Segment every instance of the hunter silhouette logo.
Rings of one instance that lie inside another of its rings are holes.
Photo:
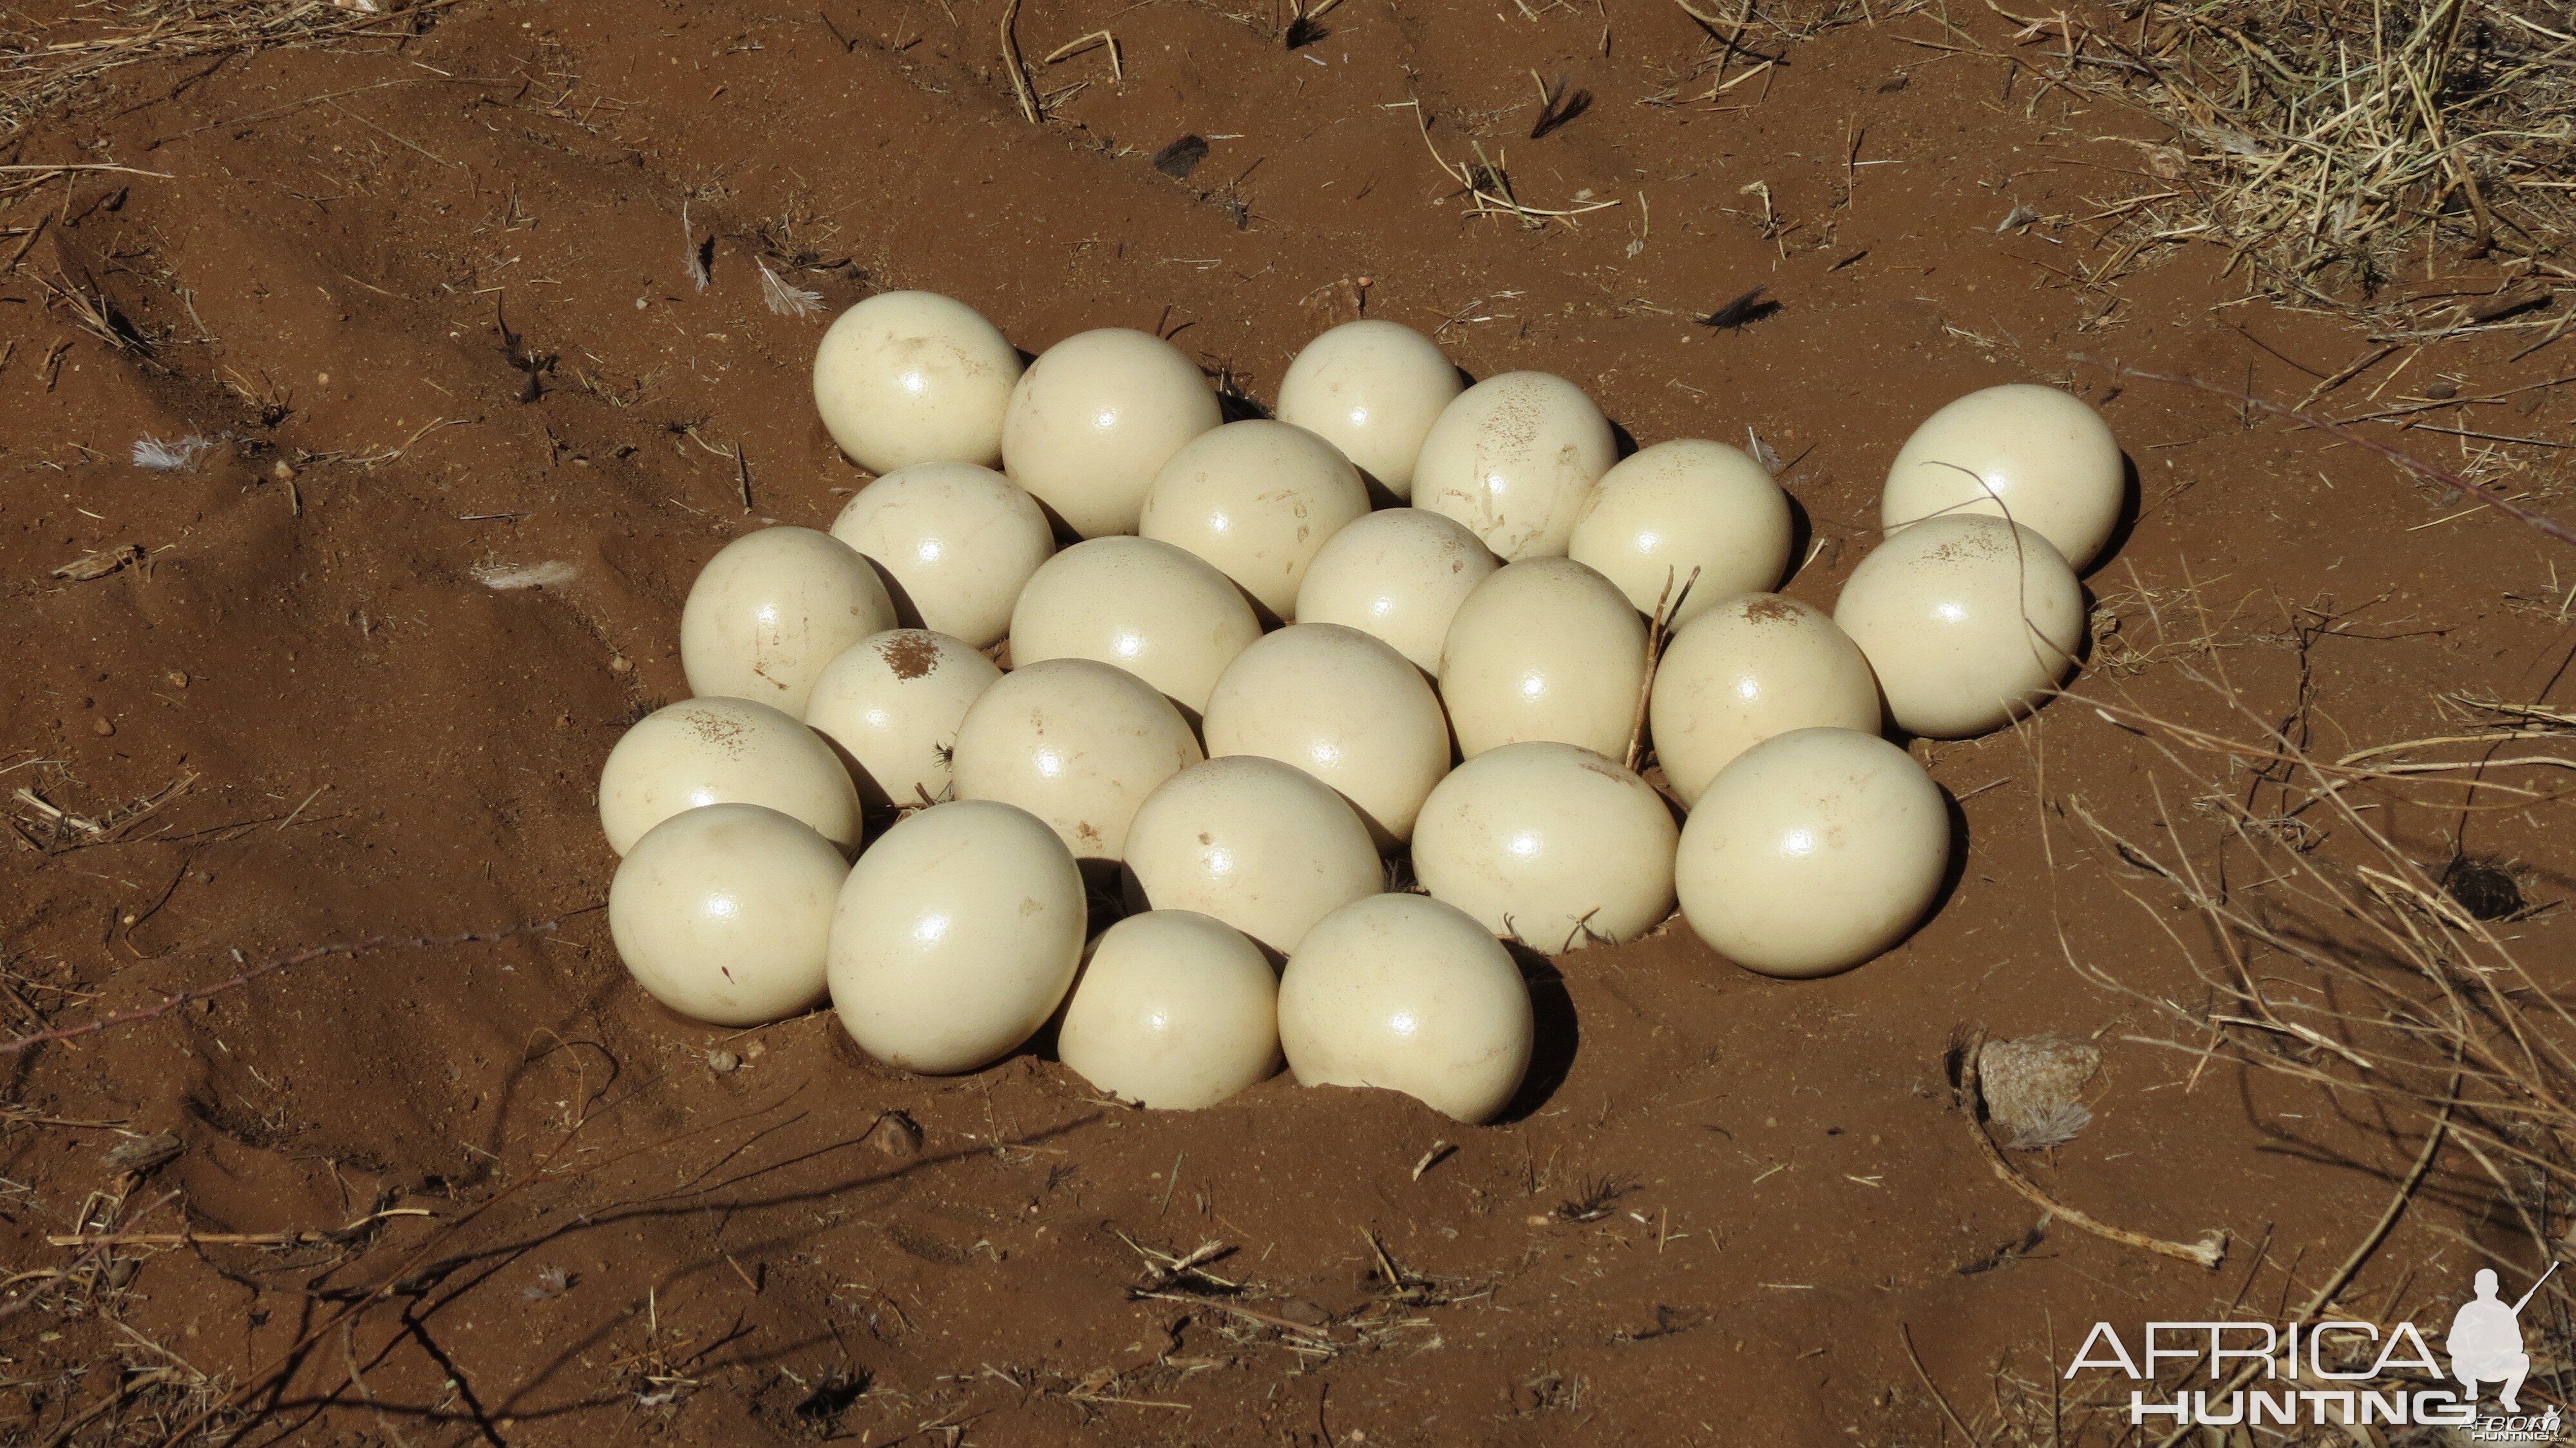
[[[2472,1404],[2479,1399],[2481,1383],[2501,1384],[2498,1400],[2507,1413],[2519,1413],[2518,1394],[2532,1365],[2521,1336],[2518,1315],[2558,1265],[2554,1261],[2530,1290],[2509,1307],[2498,1300],[2498,1276],[2492,1269],[2481,1269],[2475,1276],[2475,1297],[2456,1312],[2444,1345],[2451,1357],[2454,1377],[2463,1385],[2464,1395]]]

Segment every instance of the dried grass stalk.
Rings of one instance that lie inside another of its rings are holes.
[[[2472,811],[2497,794],[2517,808],[2566,805],[2564,796],[2542,797],[2493,760],[2391,764],[2391,756],[2508,741],[2565,726],[2512,709],[2478,705],[2462,732],[2321,758],[2305,747],[2306,722],[2273,722],[2242,698],[2215,647],[2170,666],[2224,704],[2233,726],[2184,725],[2127,697],[2081,700],[2145,739],[2169,768],[2154,786],[2159,829],[2118,829],[2075,795],[2061,801],[2065,814],[2125,878],[2119,887],[2151,920],[2200,981],[2199,996],[2132,985],[2066,951],[2077,972],[2144,1005],[2170,1032],[2126,1038],[2195,1056],[2194,1080],[2216,1062],[2316,1085],[2359,1114],[2412,1123],[2443,1117],[2453,1140],[2481,1162],[2504,1162],[2544,1195],[2576,1191],[2576,1015],[2499,933],[2446,889],[2443,863],[2420,861],[2381,825],[2388,803],[2430,803]],[[2196,858],[2164,792],[2176,776],[2193,792],[2196,811],[2222,823],[2216,852]],[[2563,1248],[2535,1227],[2533,1248],[2539,1260],[2556,1260]],[[2189,932],[2170,917],[2169,902],[2184,904],[2202,928]],[[2413,797],[2432,779],[2449,786],[2436,801]],[[2507,1202],[2526,1194],[2496,1179]]]
[[[2118,214],[2104,240],[2116,254],[2092,276],[2106,282],[2152,245],[2189,239],[2215,242],[2258,269],[2265,283],[2303,301],[2377,316],[2408,335],[2503,323],[2507,315],[2473,305],[2412,317],[2389,292],[2409,260],[2445,246],[2475,257],[2497,252],[2538,260],[2558,253],[2576,217],[2576,43],[2563,6],[2544,0],[2438,0],[2366,5],[2354,0],[2149,0],[2106,29],[2064,13],[2023,16],[1988,3],[2018,25],[2016,60],[2057,86],[2114,97],[2152,112],[2173,128],[2181,145],[2143,147],[2141,159],[2154,184]],[[2544,291],[2516,298],[2510,312],[2546,303]]]
[[[327,0],[109,0],[102,4],[72,7],[71,18],[39,31],[31,26],[0,51],[0,141],[10,140],[40,115],[67,101],[90,84],[129,66],[150,61],[252,52],[280,46],[316,44],[365,32],[416,33],[428,17],[458,0],[375,0],[341,5]]]

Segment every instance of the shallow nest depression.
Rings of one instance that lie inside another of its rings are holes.
[[[2181,145],[2146,148],[2142,168],[2164,186],[2125,203],[2119,255],[2105,276],[2150,246],[2188,240],[2213,241],[2256,270],[2259,283],[2311,303],[2369,313],[2383,309],[2391,286],[2435,249],[2538,261],[2558,255],[2576,212],[2576,40],[2562,6],[2539,0],[2448,0],[2417,6],[2338,0],[2218,0],[2200,5],[2149,0],[2099,20],[1997,11],[2020,25],[2018,60],[2057,84],[2143,108],[2173,126]]]

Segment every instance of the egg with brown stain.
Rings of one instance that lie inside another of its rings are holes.
[[[853,780],[827,743],[797,719],[767,705],[732,697],[707,697],[681,701],[656,711],[627,730],[605,760],[599,787],[599,814],[610,848],[623,856],[650,828],[683,811],[725,802],[763,805],[801,821],[844,850],[855,850],[863,837],[860,807]]]
[[[746,535],[721,548],[697,575],[682,611],[679,635],[682,666],[693,694],[744,697],[801,716],[817,674],[835,657],[866,636],[897,626],[894,604],[868,561],[840,540],[812,529],[780,525]]]
[[[1003,673],[990,659],[958,638],[926,630],[905,629],[876,634],[843,653],[818,678],[805,715],[806,723],[837,748],[848,764],[864,805],[872,809],[933,804],[948,798],[952,782],[951,753],[968,709]]]
[[[1462,523],[1505,562],[1564,555],[1586,496],[1616,459],[1616,439],[1600,408],[1575,384],[1550,374],[1525,371],[1501,374],[1469,387],[1444,409],[1426,437],[1416,465],[1412,502]]]
[[[1696,802],[1719,771],[1750,746],[1798,728],[1828,726],[1875,733],[1882,708],[1875,676],[1861,651],[1826,614],[1806,604],[1774,593],[1755,591],[1716,601],[1669,640],[1652,679],[1649,721],[1655,752],[1671,787],[1687,803]]]

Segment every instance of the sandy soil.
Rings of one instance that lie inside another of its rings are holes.
[[[826,1014],[732,1035],[669,1018],[631,987],[608,945],[593,781],[621,728],[685,692],[672,641],[688,579],[723,541],[770,519],[822,526],[863,482],[813,419],[805,373],[828,313],[885,286],[966,298],[1029,351],[1093,325],[1158,328],[1258,401],[1313,332],[1360,309],[1431,331],[1472,374],[1534,366],[1581,380],[1635,439],[1755,434],[1782,456],[1812,547],[1787,592],[1824,605],[1872,540],[1882,469],[1914,421],[1969,387],[2020,379],[2069,385],[2103,409],[2137,466],[2138,519],[2090,582],[2102,631],[2085,684],[2176,720],[2246,733],[2179,639],[2211,637],[2245,708],[2330,754],[2458,729],[2441,696],[2569,700],[2568,550],[2330,437],[2069,360],[2082,351],[2295,400],[2375,346],[2343,319],[2255,303],[2215,249],[2161,249],[2103,288],[2093,213],[2165,183],[2140,168],[2154,123],[1949,45],[2011,46],[2005,21],[1892,15],[1759,45],[1777,64],[1707,102],[1709,37],[1678,7],[1347,2],[1306,46],[1206,5],[1042,0],[1017,25],[1050,120],[1024,121],[1000,66],[990,0],[469,3],[315,48],[130,66],[7,142],[6,162],[118,165],[46,179],[1,210],[0,486],[0,772],[19,834],[0,844],[0,1034],[75,1024],[315,943],[561,922],[548,936],[325,959],[142,1023],[12,1055],[0,1128],[0,1411],[35,1442],[156,1442],[216,1406],[253,1443],[1934,1443],[1960,1414],[2032,1411],[2083,1324],[2301,1302],[2383,1208],[2424,1124],[2155,1046],[2171,1020],[2069,964],[2189,1003],[2206,937],[2076,819],[2218,860],[2217,797],[2253,788],[2063,700],[2016,734],[1914,749],[1959,801],[1966,862],[1937,919],[1890,957],[1825,982],[1773,983],[1718,961],[1676,921],[1640,943],[1538,963],[1545,1059],[1510,1120],[1471,1130],[1394,1097],[1272,1083],[1191,1116],[1122,1110],[1038,1051],[962,1079],[911,1079],[863,1060]],[[2081,1137],[2016,1161],[2061,1200],[2159,1238],[2232,1237],[2214,1274],[2041,1220],[1980,1161],[1943,1064],[1961,1031],[2094,1037],[2106,1057]],[[2404,444],[2459,466],[2480,433],[2563,438],[2568,405],[2555,382],[2571,353],[2498,328],[2410,342],[2327,397],[2338,416],[2420,405]],[[2445,1166],[2356,1292],[2431,1315],[2522,1232]],[[2373,818],[2417,860],[2510,859],[2537,903],[2568,892],[2564,810],[2447,812],[2387,796]],[[1618,202],[1569,224],[1475,214],[1425,150],[1500,160],[1529,207]],[[277,1244],[56,1246],[48,1233],[324,1233],[378,1213],[354,1232]],[[2427,307],[2505,285],[2494,263],[2435,254],[2404,283]],[[2571,926],[2549,911],[2507,926],[2528,961],[2565,971]],[[1591,105],[1537,141],[1538,73]],[[1729,331],[1696,318],[1759,285],[1779,311]],[[816,318],[764,307],[761,267],[822,299]],[[130,463],[138,438],[212,444],[177,470]],[[1210,146],[1185,179],[1149,163],[1184,134]],[[161,1132],[177,1153],[133,1171],[133,1143]],[[1105,26],[1108,51],[1041,59]]]

